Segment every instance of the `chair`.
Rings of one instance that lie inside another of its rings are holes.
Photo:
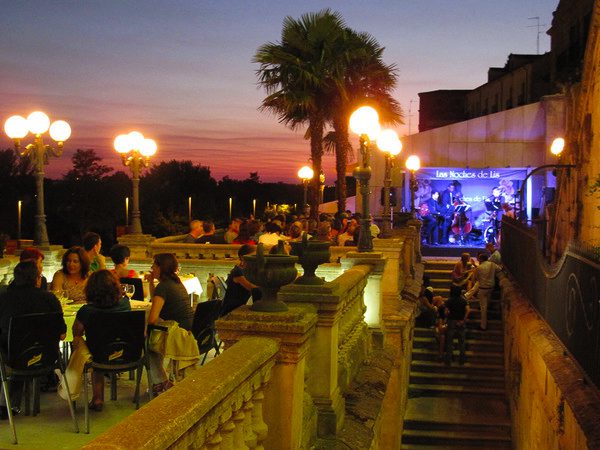
[[[198,304],[195,311],[192,327],[192,332],[198,343],[198,347],[201,355],[204,354],[201,364],[205,363],[209,351],[214,348],[216,356],[220,354],[220,342],[218,342],[216,335],[215,322],[219,317],[221,312],[222,304],[221,300],[209,300]]]
[[[143,283],[141,278],[131,277],[123,277],[119,279],[121,284],[129,284],[135,286],[135,291],[131,299],[135,300],[144,301],[144,296]]]
[[[94,312],[91,316],[85,330],[87,344],[93,360],[85,365],[84,372],[85,432],[89,434],[88,375],[89,369],[111,374],[111,401],[117,398],[116,373],[137,370],[134,400],[137,410],[139,406],[139,395],[142,372],[145,361],[145,311],[137,310],[136,311],[114,312]]]
[[[65,367],[59,351],[60,334],[64,326],[63,312],[54,312],[52,313],[38,313],[12,317],[9,322],[8,337],[8,347],[6,352],[0,352],[0,375],[14,444],[17,444],[16,431],[12,413],[7,378],[18,378],[33,379],[34,389],[34,401],[33,416],[39,411],[39,388],[37,378],[53,373],[55,368],[59,369],[63,375],[66,390],[70,398],[69,386],[64,375]],[[79,430],[72,401],[68,403],[75,431],[77,434]],[[27,409],[29,409],[29,399],[27,399]]]

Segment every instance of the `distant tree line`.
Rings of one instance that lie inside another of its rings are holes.
[[[232,217],[249,217],[253,211],[253,200],[256,199],[256,213],[260,218],[267,203],[301,205],[303,192],[301,184],[271,183],[261,182],[257,172],[250,173],[247,179],[237,180],[226,177],[217,182],[211,175],[210,168],[190,161],[170,161],[154,164],[142,174],[140,181],[140,197],[143,231],[156,237],[185,233],[188,229],[188,198],[192,197],[192,219],[212,219],[219,226],[226,226],[229,216],[229,198],[232,198]],[[45,179],[45,209],[48,232],[51,243],[67,246],[79,244],[85,231],[94,231],[101,234],[105,250],[116,242],[117,228],[125,225],[125,198],[132,196],[132,186],[129,174],[106,165],[93,149],[78,149],[72,157],[73,166],[62,179]],[[22,200],[22,238],[33,238],[36,197],[34,171],[28,161],[19,157],[13,149],[0,150],[0,233],[5,233],[13,239],[17,239],[17,201]],[[325,190],[325,201],[335,199],[334,187]],[[130,215],[133,207],[130,199],[129,210]]]

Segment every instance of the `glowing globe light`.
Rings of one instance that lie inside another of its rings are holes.
[[[15,115],[6,120],[4,127],[5,133],[12,139],[19,139],[24,138],[28,134],[29,130],[28,121],[23,116]]]
[[[71,135],[71,127],[67,122],[62,120],[58,120],[53,123],[50,127],[49,131],[51,138],[57,142],[63,142],[67,140]]]
[[[116,137],[114,141],[114,146],[115,150],[119,153],[124,153],[122,154],[129,152],[131,149],[129,135],[121,134]]]
[[[561,154],[564,149],[565,144],[565,140],[560,137],[553,140],[550,150],[552,154],[558,156]]]
[[[48,116],[44,113],[40,111],[35,111],[30,114],[27,118],[29,129],[32,133],[37,134],[42,134],[46,132],[49,128],[50,124],[50,120]]]
[[[406,168],[410,171],[414,173],[420,169],[420,160],[418,156],[416,155],[412,155],[407,158],[406,163]]]
[[[139,148],[140,153],[142,156],[149,157],[155,154],[157,150],[157,146],[156,142],[152,139],[144,139],[142,142],[141,146]]]
[[[382,130],[377,139],[377,145],[379,149],[390,154],[392,156],[396,156],[401,152],[402,148],[402,144],[397,134],[394,130],[386,129]]]
[[[309,167],[307,166],[303,166],[298,172],[298,177],[303,180],[308,180],[312,179],[314,175],[314,171]]]
[[[381,130],[377,111],[373,108],[368,106],[363,106],[353,112],[350,118],[350,129],[356,134],[360,136],[367,135],[370,140],[376,140]]]
[[[144,137],[141,132],[133,131],[128,134],[129,137],[130,149],[137,150],[139,150],[143,144],[144,138]]]

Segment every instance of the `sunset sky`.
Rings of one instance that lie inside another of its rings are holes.
[[[504,66],[509,53],[536,53],[536,21],[527,19],[539,15],[542,26],[540,53],[550,50],[546,33],[559,0],[393,0],[289,1],[233,0],[143,1],[111,0],[47,1],[2,1],[0,20],[0,121],[14,114],[26,115],[37,108],[46,112],[52,120],[65,119],[74,130],[61,159],[52,159],[47,174],[58,178],[71,167],[70,157],[76,148],[94,148],[104,159],[104,163],[121,170],[122,166],[111,146],[115,136],[135,129],[156,140],[159,147],[155,160],[188,159],[210,167],[213,177],[245,178],[256,170],[263,181],[296,181],[297,170],[308,161],[309,143],[302,138],[303,132],[294,132],[279,124],[274,116],[256,110],[265,94],[257,87],[253,55],[262,43],[279,41],[284,16],[296,17],[328,7],[342,14],[350,28],[371,33],[385,49],[384,61],[398,65],[399,81],[396,96],[405,111],[405,125],[397,128],[400,135],[408,134],[409,112],[412,132],[418,131],[418,92],[442,89],[471,89],[485,83],[489,66]],[[325,156],[327,182],[334,180],[333,157]],[[12,144],[2,131],[1,146],[8,149]]]

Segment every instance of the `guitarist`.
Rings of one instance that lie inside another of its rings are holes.
[[[440,194],[437,190],[431,193],[431,198],[427,200],[424,206],[427,210],[427,214],[422,214],[423,222],[423,226],[427,244],[432,245],[438,245],[439,241],[440,224],[440,220],[443,211],[439,201]]]

